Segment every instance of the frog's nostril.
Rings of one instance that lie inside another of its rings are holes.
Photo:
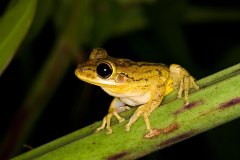
[[[84,66],[79,64],[80,65],[78,65],[76,70],[78,70],[78,72],[84,72],[85,70]]]
[[[83,72],[84,72],[85,68],[84,70],[84,67],[79,67],[80,71]]]

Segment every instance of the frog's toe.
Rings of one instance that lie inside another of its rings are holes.
[[[195,89],[198,90],[201,88],[199,86],[195,86]]]
[[[182,98],[182,94],[178,94],[177,97],[178,99]]]
[[[95,132],[99,132],[100,130],[104,129],[104,127],[100,127],[96,129]]]
[[[125,121],[125,119],[124,118],[120,118],[119,121],[119,123],[121,123]]]
[[[145,135],[144,138],[151,138],[155,136],[157,136],[162,132],[160,130],[156,129],[149,129],[151,130],[147,130]]]
[[[127,125],[125,125],[125,131],[130,131],[130,127],[127,123]]]
[[[111,134],[112,133],[112,129],[110,128],[106,128],[106,134]]]
[[[188,99],[187,101],[186,99],[184,102],[184,105],[188,105],[189,103]]]
[[[124,106],[125,110],[130,110],[130,107],[126,106],[125,107]]]

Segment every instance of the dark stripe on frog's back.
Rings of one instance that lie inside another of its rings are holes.
[[[123,62],[116,65],[123,70],[125,69],[123,68],[132,68],[136,67],[136,71],[133,75],[127,73],[127,71],[125,72],[121,72],[119,73],[134,81],[139,81],[143,80],[148,81],[149,78],[151,78],[151,76],[147,77],[143,77],[143,78],[140,76],[136,77],[134,74],[137,74],[138,70],[137,69],[143,69],[143,74],[151,74],[151,72],[155,71],[159,72],[158,73],[160,77],[162,74],[161,72],[163,68],[164,69],[169,70],[167,65],[159,63],[154,63],[140,62],[136,62],[129,60],[124,59],[126,60],[120,62]],[[149,69],[149,65],[150,66],[154,67],[154,69]]]
[[[128,67],[133,66],[135,65],[139,67],[152,66],[161,66],[165,68],[168,68],[168,66],[164,64],[160,63],[156,63],[144,62],[137,62],[127,59],[115,59],[114,57],[114,60],[116,64],[116,66],[124,67]]]

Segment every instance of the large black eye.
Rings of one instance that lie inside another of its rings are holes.
[[[109,64],[105,62],[101,62],[103,63],[99,63],[96,69],[97,73],[98,76],[105,79],[109,78],[111,76],[113,72],[113,70],[110,64]]]

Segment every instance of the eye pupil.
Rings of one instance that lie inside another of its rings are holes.
[[[111,76],[113,72],[112,67],[108,64],[104,62],[102,63],[100,63],[97,67],[96,69],[98,76],[105,79],[110,77]]]

